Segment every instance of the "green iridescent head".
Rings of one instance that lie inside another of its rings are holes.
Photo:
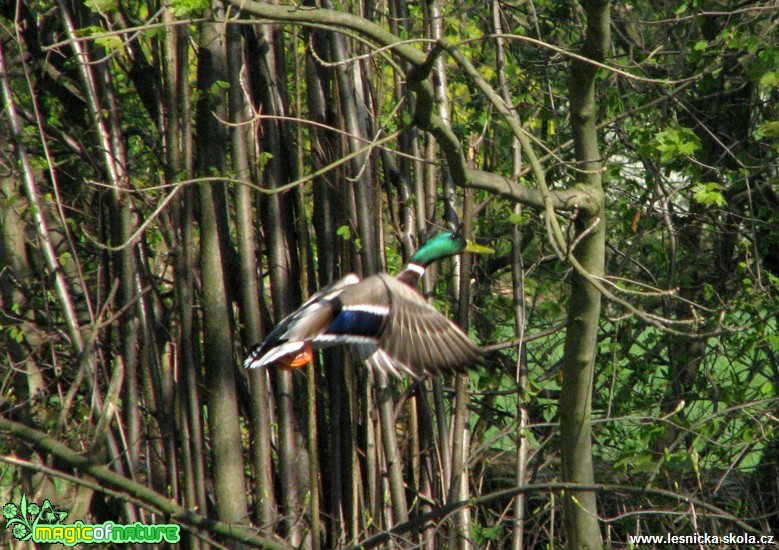
[[[484,254],[489,254],[494,253],[494,250],[488,247],[476,244],[466,239],[458,232],[454,233],[449,231],[439,233],[427,240],[423,246],[421,246],[411,258],[409,262],[426,267],[435,261],[446,257],[468,252]]]

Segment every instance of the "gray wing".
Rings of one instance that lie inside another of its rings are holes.
[[[372,367],[396,375],[402,372],[418,378],[426,374],[436,375],[441,372],[463,371],[474,366],[482,352],[459,327],[428,304],[416,290],[386,274],[378,274],[363,281],[360,286],[370,285],[370,293],[375,301],[378,294],[385,296],[381,303],[388,305],[388,318],[375,343],[368,342],[354,346],[358,356]],[[340,297],[345,303],[348,298],[348,289]],[[369,289],[363,288],[363,293]]]

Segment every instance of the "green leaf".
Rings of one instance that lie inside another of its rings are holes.
[[[723,188],[720,184],[713,182],[696,184],[693,188],[693,199],[700,204],[707,206],[717,206],[722,207],[726,206],[727,202],[721,191]]]
[[[181,17],[186,17],[207,9],[210,4],[209,0],[173,0],[171,5],[176,16]]]
[[[775,121],[768,121],[763,123],[759,125],[755,133],[757,139],[770,138],[775,138],[779,137],[779,120]]]
[[[508,219],[511,224],[522,225],[527,225],[531,221],[531,217],[529,213],[524,210],[521,213],[511,212]]]
[[[13,340],[17,343],[21,344],[24,339],[24,334],[22,330],[18,326],[14,325],[9,328],[9,334]]]
[[[273,157],[273,154],[269,152],[265,151],[259,155],[258,162],[258,168],[262,170]]]
[[[689,455],[696,478],[700,479],[700,456],[697,451],[694,447],[690,452]]]
[[[225,81],[218,80],[213,83],[209,89],[209,93],[212,95],[218,94],[221,90],[225,90],[229,89],[230,85],[229,83]]]
[[[100,14],[104,14],[112,12],[117,10],[118,6],[118,0],[86,0],[84,4],[92,11]]]
[[[679,157],[684,157],[692,155],[701,148],[701,141],[691,129],[683,127],[677,127],[658,132],[655,136],[654,143],[656,150],[660,152],[662,161],[667,162]]]
[[[120,36],[112,35],[110,36],[103,36],[95,38],[95,43],[109,52],[121,49],[123,46],[123,42]]]
[[[342,239],[347,241],[351,239],[351,231],[349,227],[349,226],[344,225],[342,226],[341,226],[337,229],[336,234],[342,238]]]
[[[759,82],[761,87],[770,88],[775,88],[779,87],[779,71],[769,71],[762,75]]]

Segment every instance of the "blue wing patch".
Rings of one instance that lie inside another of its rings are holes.
[[[359,309],[341,309],[333,319],[324,334],[339,335],[349,335],[371,337],[378,337],[381,333],[387,315],[383,312],[373,311],[367,311]]]

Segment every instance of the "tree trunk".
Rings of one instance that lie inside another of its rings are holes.
[[[291,372],[278,370],[271,373],[278,417],[278,461],[280,492],[280,503],[288,540],[297,546],[303,540],[303,525],[298,519],[302,513],[300,506],[300,493],[307,485],[308,474],[306,446],[301,446],[304,435],[301,431],[305,424],[301,411],[305,411],[305,401],[298,392],[304,388],[294,386]],[[261,198],[261,218],[264,234],[272,301],[273,317],[276,322],[280,321],[300,303],[301,281],[293,214],[294,190],[284,194],[270,194]],[[267,115],[282,116],[286,115],[286,106],[280,94],[285,85],[283,78],[283,52],[275,40],[276,28],[263,26],[258,33],[258,55],[253,64],[257,66],[255,91],[260,103],[258,110]],[[294,155],[290,154],[291,140],[284,133],[284,123],[267,119],[262,125],[261,151],[272,154],[262,173],[263,185],[270,188],[277,187],[295,179]]]
[[[207,182],[200,185],[198,192],[200,204],[200,257],[203,291],[203,336],[206,385],[208,389],[208,422],[213,451],[213,475],[218,517],[224,522],[235,523],[247,521],[246,489],[244,477],[243,451],[240,427],[231,330],[232,326],[226,274],[227,234],[225,230],[226,214],[226,201],[224,183]],[[225,93],[213,85],[218,81],[226,81],[225,28],[222,23],[203,23],[201,29],[198,71],[198,85],[201,95],[197,113],[199,173],[203,176],[224,172],[226,140],[224,129],[215,117],[225,118]]]
[[[601,294],[578,271],[573,271],[570,294],[567,331],[564,349],[562,395],[559,405],[561,429],[563,473],[564,481],[585,484],[594,484],[591,433],[591,421],[594,363],[597,347],[601,301]],[[595,80],[597,68],[576,59],[572,62],[569,91],[574,144],[580,187],[601,207],[596,211],[580,211],[575,221],[577,237],[582,236],[572,254],[589,274],[598,277],[604,274],[605,244],[605,211],[601,175],[601,165],[596,124]],[[566,492],[564,502],[567,543],[568,548],[600,549],[602,544],[598,520],[595,492],[573,492]],[[587,14],[587,27],[582,53],[591,59],[602,60],[609,45],[609,2],[584,0],[582,4]]]
[[[275,498],[272,481],[270,404],[266,369],[252,369],[248,373],[251,390],[251,459],[254,476],[253,492],[255,518],[262,529],[271,530],[275,522]],[[236,227],[238,246],[240,275],[239,282],[240,309],[245,333],[243,340],[248,348],[259,341],[263,331],[260,315],[260,290],[257,277],[258,265],[256,254],[255,231],[251,189],[243,184],[235,188]],[[244,68],[244,52],[240,25],[229,25],[227,30],[228,48],[227,64],[230,84],[229,99],[230,120],[236,125],[231,128],[232,165],[236,178],[249,182],[252,178],[249,160],[254,157],[251,153],[253,141],[250,130],[254,127],[246,122],[249,118],[247,111],[246,87],[241,78],[241,73]]]

